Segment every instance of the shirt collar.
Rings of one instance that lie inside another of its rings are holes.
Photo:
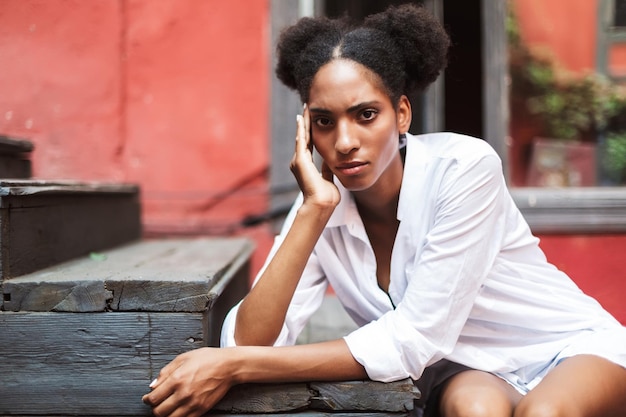
[[[423,180],[424,176],[425,168],[427,164],[427,150],[422,141],[416,136],[407,133],[406,152],[402,181],[399,198],[397,216],[398,220],[402,221],[407,216],[414,210],[415,197],[414,199],[415,192],[421,188],[419,181]]]

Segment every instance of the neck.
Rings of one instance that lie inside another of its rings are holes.
[[[399,155],[396,161],[392,162],[383,179],[382,176],[375,185],[366,190],[355,192],[353,194],[361,217],[365,220],[380,222],[391,222],[397,220],[397,211],[403,171],[403,165]]]

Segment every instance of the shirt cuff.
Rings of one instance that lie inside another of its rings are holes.
[[[344,337],[349,349],[355,360],[364,367],[370,379],[383,382],[390,382],[403,379],[412,376],[405,367],[401,359],[401,353],[398,352],[391,338],[389,338],[379,321],[374,321],[352,332]]]

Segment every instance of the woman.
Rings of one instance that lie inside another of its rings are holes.
[[[279,381],[371,379],[389,381],[412,377],[422,392],[426,415],[461,416],[626,416],[626,330],[592,298],[583,294],[569,278],[548,263],[508,193],[498,157],[484,141],[450,133],[413,136],[407,133],[411,120],[410,94],[431,84],[445,67],[449,40],[439,23],[419,7],[404,5],[370,17],[360,27],[350,27],[345,21],[305,18],[283,32],[278,45],[277,75],[286,85],[297,90],[306,106],[297,121],[296,150],[290,166],[302,192],[292,209],[266,263],[249,294],[227,317],[222,336],[223,349],[201,349],[181,355],[163,369],[143,400],[152,405],[156,416],[198,416],[213,406],[234,383]],[[319,305],[329,284],[360,328],[341,339],[317,344],[293,346],[299,332]],[[313,146],[322,157],[321,176],[312,160]]]

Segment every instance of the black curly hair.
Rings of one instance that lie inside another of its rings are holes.
[[[387,94],[395,106],[402,95],[410,96],[414,93],[423,90],[436,79],[447,64],[447,57],[450,41],[448,35],[438,21],[422,7],[410,3],[399,6],[391,6],[383,12],[371,15],[358,25],[353,24],[348,18],[331,19],[324,17],[311,18],[305,17],[282,31],[277,44],[278,60],[276,68],[276,76],[288,87],[297,91],[302,101],[307,102],[312,81],[315,75],[322,66],[334,59],[349,59],[364,66],[379,76]]]

